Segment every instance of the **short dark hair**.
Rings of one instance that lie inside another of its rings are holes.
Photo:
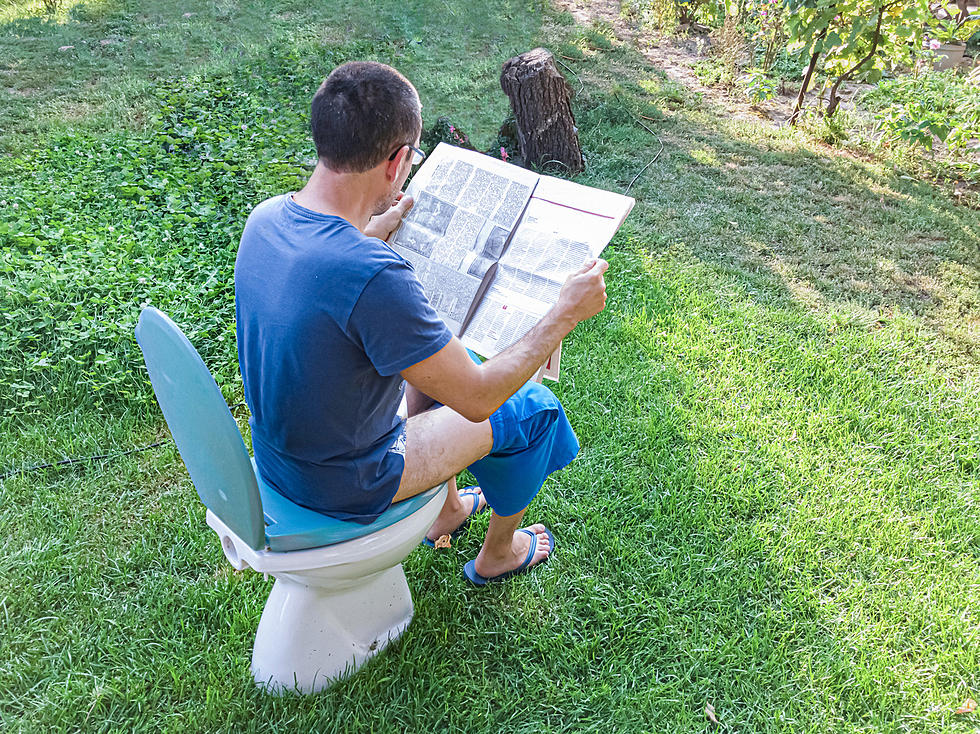
[[[420,105],[417,93],[409,81],[392,67],[377,62],[349,62],[335,68],[318,89],[311,103],[311,127],[318,158],[333,170],[345,172],[362,172],[370,169],[387,159],[400,144],[413,144],[421,131]]]

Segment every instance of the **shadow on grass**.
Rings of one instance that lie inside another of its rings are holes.
[[[632,191],[642,202],[628,222],[633,231],[650,235],[655,246],[682,241],[696,256],[777,297],[789,298],[809,309],[832,312],[836,318],[877,328],[900,312],[916,316],[968,356],[976,354],[980,330],[980,212],[955,205],[937,188],[889,172],[884,164],[862,161],[829,149],[819,150],[788,132],[716,119],[721,111],[694,106],[646,123],[666,146],[661,156],[640,178]],[[628,117],[625,106],[636,114],[659,104],[657,86],[666,84],[636,55],[620,49],[617,62],[648,78],[648,85],[614,86],[614,95],[587,89],[578,118],[596,164],[588,175],[594,180],[625,184],[642,161],[657,153],[657,141]],[[625,140],[633,141],[638,154],[626,159],[617,148]]]
[[[575,64],[586,83],[576,111],[592,167],[583,181],[622,191],[660,146],[622,111],[624,104],[653,117],[665,151],[633,187],[640,204],[610,250],[609,308],[568,339],[558,391],[583,442],[581,457],[547,484],[527,515],[554,528],[559,545],[549,564],[498,588],[474,590],[461,577],[461,565],[478,551],[485,516],[449,552],[416,551],[406,563],[417,615],[405,637],[356,677],[314,698],[269,698],[252,689],[248,676],[250,646],[269,582],[229,571],[181,464],[172,451],[36,481],[19,477],[1,488],[6,662],[0,665],[0,710],[29,727],[59,731],[105,721],[129,728],[233,729],[542,731],[704,731],[704,702],[713,702],[725,726],[741,731],[939,729],[951,698],[976,688],[977,492],[976,398],[945,379],[952,360],[970,353],[942,342],[947,304],[960,304],[975,319],[974,213],[954,208],[931,188],[890,175],[875,165],[825,156],[788,135],[731,125],[670,87],[636,54],[612,47]],[[314,37],[372,36],[365,49],[417,79],[431,117],[448,112],[489,137],[507,104],[495,89],[497,67],[514,46],[535,40],[510,2],[474,10],[474,32],[451,44],[435,30],[463,28],[437,6],[416,2],[403,11],[391,3],[379,9],[388,36],[347,22],[374,23],[366,6],[337,11],[343,22],[306,32],[272,62],[240,70],[239,82],[254,76],[255,108],[292,104],[325,61]],[[227,289],[214,294],[187,290],[170,294],[206,343],[216,305],[229,306]],[[928,299],[881,262],[937,282]],[[210,259],[198,278],[230,283],[230,261]],[[160,257],[197,243],[200,222],[160,249]],[[265,195],[282,180],[250,172],[248,196]],[[76,425],[55,425],[44,439],[71,447]],[[275,149],[292,151],[306,139],[287,124]],[[218,348],[224,369],[234,369],[233,354]],[[178,262],[158,273],[196,272]],[[162,205],[147,218],[169,217]]]
[[[702,271],[705,302],[688,304],[688,336],[667,336],[681,351],[664,354],[697,392],[669,402],[690,420],[691,479],[678,490],[706,517],[705,528],[716,530],[711,567],[720,568],[739,536],[749,551],[738,569],[760,569],[752,581],[767,598],[761,615],[783,620],[765,634],[782,674],[798,695],[853,724],[862,710],[881,723],[918,719],[906,681],[923,677],[921,666],[943,661],[929,685],[946,690],[976,690],[970,653],[962,666],[956,655],[978,621],[968,597],[976,587],[977,527],[970,490],[978,485],[974,457],[980,445],[967,400],[977,343],[980,223],[977,211],[955,206],[933,187],[895,175],[874,164],[816,152],[785,133],[717,122],[717,111],[693,107],[652,124],[666,148],[634,191],[641,201],[628,226],[662,265],[657,275],[677,280],[680,271]],[[578,120],[593,151],[591,180],[624,182],[658,147],[625,113],[612,95],[626,96],[634,110],[657,102],[657,94],[624,90],[620,79],[656,75],[637,54],[620,48],[607,70],[594,72],[606,89],[586,94]],[[948,584],[950,612],[930,635],[930,588]],[[701,578],[714,600],[739,595],[736,573],[719,586],[709,574]],[[624,160],[620,148],[624,139],[635,140],[633,160]],[[936,553],[946,562],[929,563]],[[751,603],[741,609],[753,618]]]

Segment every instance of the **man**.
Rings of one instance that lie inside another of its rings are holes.
[[[448,499],[427,537],[434,539],[453,532],[488,504],[494,510],[482,550],[463,570],[476,585],[526,570],[546,559],[555,547],[552,534],[540,523],[519,530],[524,511],[550,473],[570,463],[579,446],[559,402],[546,388],[529,380],[575,325],[605,307],[604,260],[590,262],[566,281],[557,304],[521,341],[483,364],[473,359],[431,308],[410,265],[384,243],[413,203],[399,194],[413,166],[420,162],[421,105],[415,88],[393,68],[378,63],[352,62],[334,69],[313,98],[311,125],[319,162],[302,191],[273,198],[254,208],[243,233],[235,270],[238,347],[246,397],[252,413],[252,440],[259,473],[271,487],[298,503],[342,519],[369,523],[391,505],[451,479]],[[481,486],[461,496],[455,487],[455,475],[468,466]],[[408,382],[408,421],[395,415]]]

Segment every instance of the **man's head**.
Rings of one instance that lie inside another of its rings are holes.
[[[322,164],[331,170],[343,173],[360,173],[371,169],[388,159],[401,145],[415,145],[421,132],[421,107],[417,92],[408,80],[392,67],[374,62],[348,62],[334,69],[315,94],[311,106],[311,128],[318,157]]]

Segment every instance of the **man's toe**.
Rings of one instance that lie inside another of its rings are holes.
[[[536,524],[526,528],[535,534],[535,547],[532,559],[528,565],[533,566],[543,561],[549,557],[552,551],[551,544],[551,539],[548,531],[543,524]]]

